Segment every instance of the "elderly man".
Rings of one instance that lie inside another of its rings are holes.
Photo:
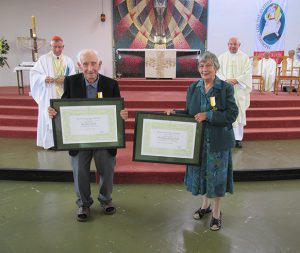
[[[103,209],[106,214],[112,214],[116,212],[116,208],[112,205],[112,199],[113,181],[114,169],[116,161],[116,149],[95,149],[91,150],[70,151],[71,161],[77,198],[76,202],[79,208],[77,212],[77,221],[87,221],[90,215],[90,207],[94,201],[91,196],[90,183],[90,167],[92,158],[94,159],[97,170],[101,176],[100,179],[100,187],[98,197],[98,199]],[[78,65],[82,73],[81,73],[65,78],[64,83],[64,93],[62,97],[66,99],[73,98],[97,98],[97,93],[101,91],[104,98],[120,97],[120,93],[117,81],[100,74],[101,62],[96,51],[91,49],[82,50],[78,55]],[[119,113],[123,120],[128,119],[128,111],[124,109]],[[55,117],[56,112],[53,108],[49,107],[48,111],[50,118]]]
[[[290,75],[297,76],[299,72],[300,62],[295,56],[295,50],[289,50],[288,52],[287,65],[287,75]]]
[[[246,111],[250,104],[250,93],[252,89],[252,71],[250,61],[248,55],[239,50],[241,44],[238,38],[234,37],[229,39],[228,46],[228,51],[219,56],[220,69],[217,74],[220,79],[224,80],[234,86],[234,93],[237,105],[239,109],[239,113],[236,121],[233,125],[234,135],[235,133],[236,147],[238,148],[242,148],[242,142],[244,130],[244,126],[246,125]]]
[[[75,74],[75,70],[73,62],[71,59],[63,54],[64,45],[62,37],[54,36],[51,40],[50,47],[51,45],[51,52],[41,56],[30,72],[30,83],[31,95],[38,105],[37,141],[37,146],[43,147],[44,149],[48,149],[54,146],[53,138],[52,123],[48,116],[47,109],[50,104],[50,99],[55,98],[60,98],[63,93],[63,84],[65,76]]]
[[[295,50],[289,50],[288,53],[288,57],[286,60],[286,75],[289,76],[298,76],[299,74],[300,62],[295,56]],[[297,82],[295,81],[292,83],[291,82],[293,81],[288,81],[284,80],[283,82],[282,80],[283,91],[287,91],[288,86],[292,84],[294,85],[300,85],[294,82]],[[280,65],[280,66],[282,70],[282,62]],[[296,91],[295,87],[293,90]]]
[[[276,71],[276,62],[274,59],[270,58],[270,52],[266,51],[264,54],[264,58],[259,61],[258,64],[258,75],[262,75],[264,79],[265,83],[265,91],[274,91],[274,86]]]

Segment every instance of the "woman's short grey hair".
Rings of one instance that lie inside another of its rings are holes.
[[[218,59],[216,55],[208,51],[207,51],[200,55],[200,56],[198,60],[198,68],[201,62],[202,63],[211,62],[213,63],[216,70],[217,70],[221,67],[220,66]]]
[[[97,51],[93,49],[84,49],[80,51],[77,55],[77,59],[78,63],[81,63],[81,56],[88,53],[92,53],[96,55],[98,59],[99,62],[100,60],[100,59],[99,55]]]

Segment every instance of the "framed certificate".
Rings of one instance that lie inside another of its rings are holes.
[[[50,104],[58,113],[52,121],[55,150],[74,150],[85,149],[108,148],[118,148],[125,147],[125,135],[124,122],[120,115],[120,111],[124,108],[124,102],[123,98],[105,98],[101,99],[51,99]]]
[[[202,124],[196,122],[193,116],[183,115],[168,115],[160,113],[137,112],[135,122],[135,132],[133,156],[133,161],[156,162],[163,163],[186,164],[199,165],[201,161],[202,135]]]

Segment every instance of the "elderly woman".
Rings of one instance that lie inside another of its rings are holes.
[[[202,158],[200,167],[196,166],[188,165],[186,169],[185,182],[188,191],[192,192],[193,195],[202,195],[202,205],[193,215],[194,219],[201,219],[212,211],[212,216],[210,224],[210,229],[215,231],[221,229],[221,212],[220,207],[221,197],[225,196],[226,192],[233,193],[233,175],[231,150],[235,145],[235,141],[232,124],[236,120],[238,113],[238,109],[235,102],[233,86],[219,79],[216,75],[219,65],[217,57],[212,52],[204,52],[201,56],[198,62],[198,69],[202,78],[196,82],[190,85],[187,92],[186,107],[185,111],[175,110],[168,110],[167,114],[183,113],[185,114],[194,115],[196,122],[203,122],[203,135]]]

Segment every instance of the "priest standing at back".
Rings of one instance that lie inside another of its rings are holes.
[[[259,61],[258,64],[258,75],[262,75],[264,79],[265,87],[265,91],[268,91],[273,92],[274,90],[274,85],[276,73],[276,62],[274,59],[270,58],[270,53],[271,52],[268,51],[264,52],[264,58]]]
[[[252,89],[252,71],[250,61],[248,55],[242,52],[239,48],[241,44],[238,38],[234,37],[229,39],[228,46],[228,51],[227,51],[219,56],[220,69],[217,74],[220,79],[225,81],[233,85],[234,89],[234,94],[237,106],[238,106],[239,112],[236,122],[233,123],[233,127],[236,143],[236,148],[242,148],[242,143],[244,131],[244,127],[246,124],[246,111],[250,105],[250,93]]]
[[[75,69],[73,61],[62,53],[64,48],[64,43],[62,38],[58,36],[53,36],[50,45],[52,50],[46,54],[41,56],[30,72],[30,83],[31,95],[38,105],[37,141],[37,145],[46,149],[54,147],[52,124],[51,120],[48,115],[48,108],[50,104],[50,99],[61,98],[64,90],[63,84],[65,75],[66,76],[75,74]]]

